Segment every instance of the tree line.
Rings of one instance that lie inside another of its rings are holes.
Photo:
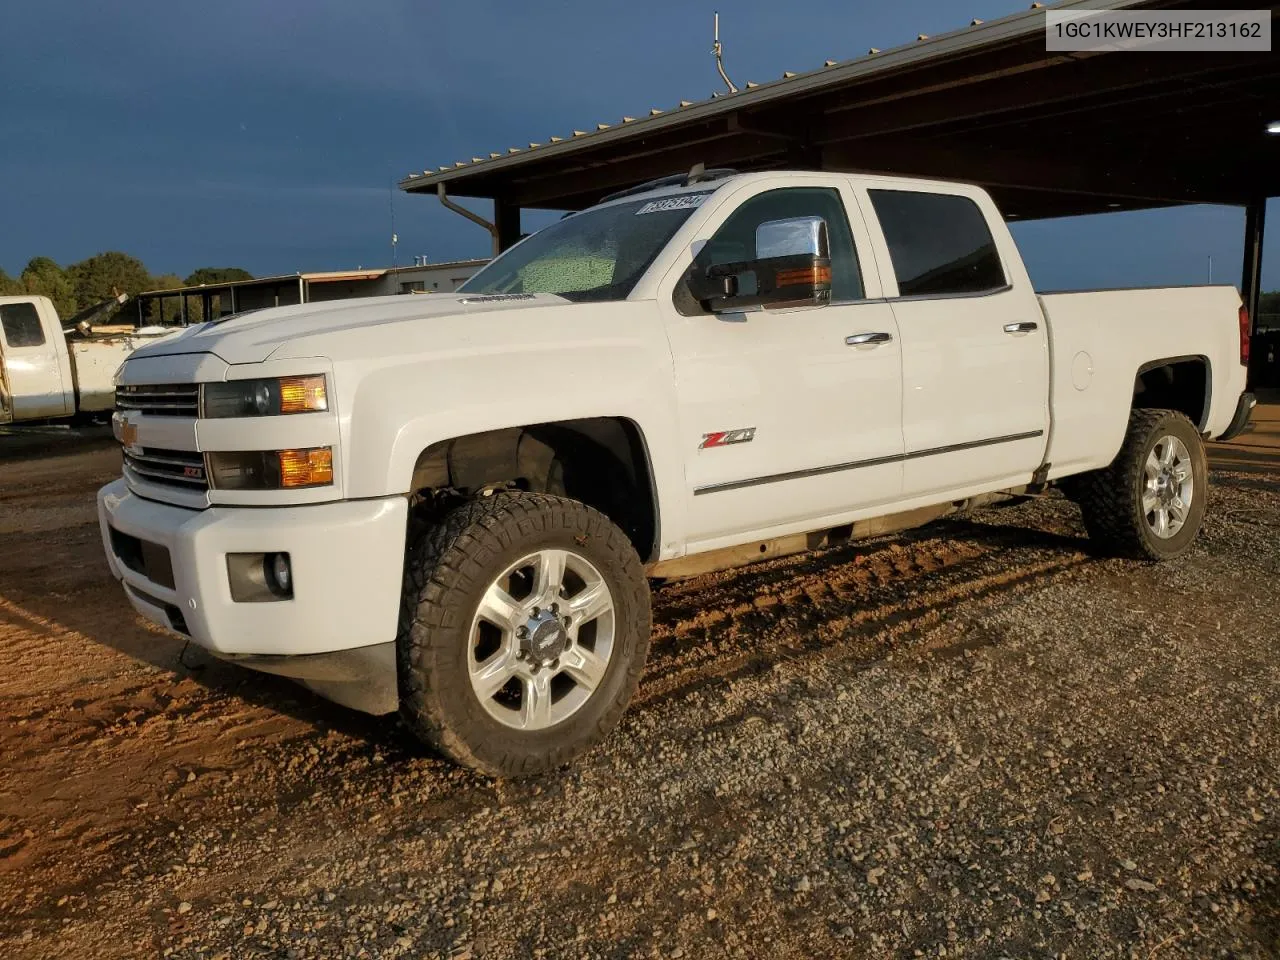
[[[253,279],[253,275],[242,268],[202,267],[184,278],[171,274],[152,275],[140,259],[118,251],[107,251],[63,267],[49,257],[38,256],[32,259],[17,277],[11,277],[0,268],[0,295],[43,295],[52,300],[60,316],[65,319],[84,309],[123,293],[135,295],[142,291],[170,289],[186,286]],[[170,304],[164,317],[157,316],[154,302],[149,308],[148,323],[168,320],[175,307]],[[191,305],[198,311],[198,301]],[[125,313],[132,319],[137,315]]]

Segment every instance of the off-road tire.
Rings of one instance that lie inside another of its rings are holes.
[[[538,774],[560,767],[593,747],[615,727],[636,689],[647,653],[651,624],[649,592],[641,561],[628,537],[602,513],[578,501],[543,493],[499,493],[466,502],[429,521],[410,524],[397,641],[397,656],[401,719],[416,735],[458,763],[494,777]],[[607,580],[615,605],[615,647],[603,680],[583,707],[557,725],[532,733],[509,728],[487,715],[473,691],[467,673],[471,623],[482,593],[504,568],[531,551],[553,547],[575,551],[591,562]]]
[[[1090,540],[1102,551],[1114,555],[1157,561],[1173,559],[1185,553],[1191,546],[1201,526],[1207,502],[1207,463],[1202,439],[1191,421],[1183,413],[1165,409],[1134,409],[1131,414],[1124,442],[1119,453],[1109,467],[1078,476],[1070,487],[1070,493],[1079,503]],[[1174,436],[1181,440],[1191,455],[1193,486],[1192,500],[1184,526],[1168,540],[1158,537],[1148,524],[1142,508],[1142,494],[1145,482],[1144,465],[1153,448],[1164,436]]]

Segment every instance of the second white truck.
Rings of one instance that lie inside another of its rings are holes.
[[[292,677],[342,703],[378,714],[397,710],[412,729],[452,758],[495,776],[545,771],[572,759],[612,730],[637,686],[650,639],[648,578],[686,575],[895,529],[1059,483],[1081,504],[1088,533],[1104,549],[1150,560],[1178,557],[1192,545],[1207,506],[1205,441],[1241,431],[1253,404],[1245,389],[1249,325],[1235,289],[1223,286],[1037,295],[1000,214],[982,189],[953,183],[832,173],[709,171],[651,183],[559,221],[505,252],[454,295],[306,304],[210,322],[136,351],[118,374],[115,428],[124,448],[124,475],[98,494],[107,560],[137,611],[221,657]]]
[[[113,374],[137,346],[172,332],[168,327],[94,326],[95,322],[129,299],[123,295],[84,311],[64,322],[49,297],[33,296],[0,296],[0,424],[71,419],[107,418],[115,408]]]

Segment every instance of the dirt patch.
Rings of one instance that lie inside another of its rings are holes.
[[[572,769],[534,782],[486,782],[433,757],[391,722],[344,711],[285,681],[218,663],[135,619],[103,561],[92,496],[119,469],[116,451],[56,441],[38,459],[0,458],[0,952],[8,957],[661,956],[1272,956],[1280,946],[1280,697],[1275,638],[1280,635],[1280,479],[1272,472],[1216,473],[1206,531],[1189,559],[1160,567],[1094,558],[1070,503],[1053,499],[942,523],[902,536],[663,586],[655,596],[655,646],[637,701],[617,734]]]

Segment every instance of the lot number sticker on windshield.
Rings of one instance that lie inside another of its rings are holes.
[[[636,211],[637,216],[646,214],[693,208],[700,206],[710,195],[708,192],[698,194],[689,194],[652,201],[645,204]]]

